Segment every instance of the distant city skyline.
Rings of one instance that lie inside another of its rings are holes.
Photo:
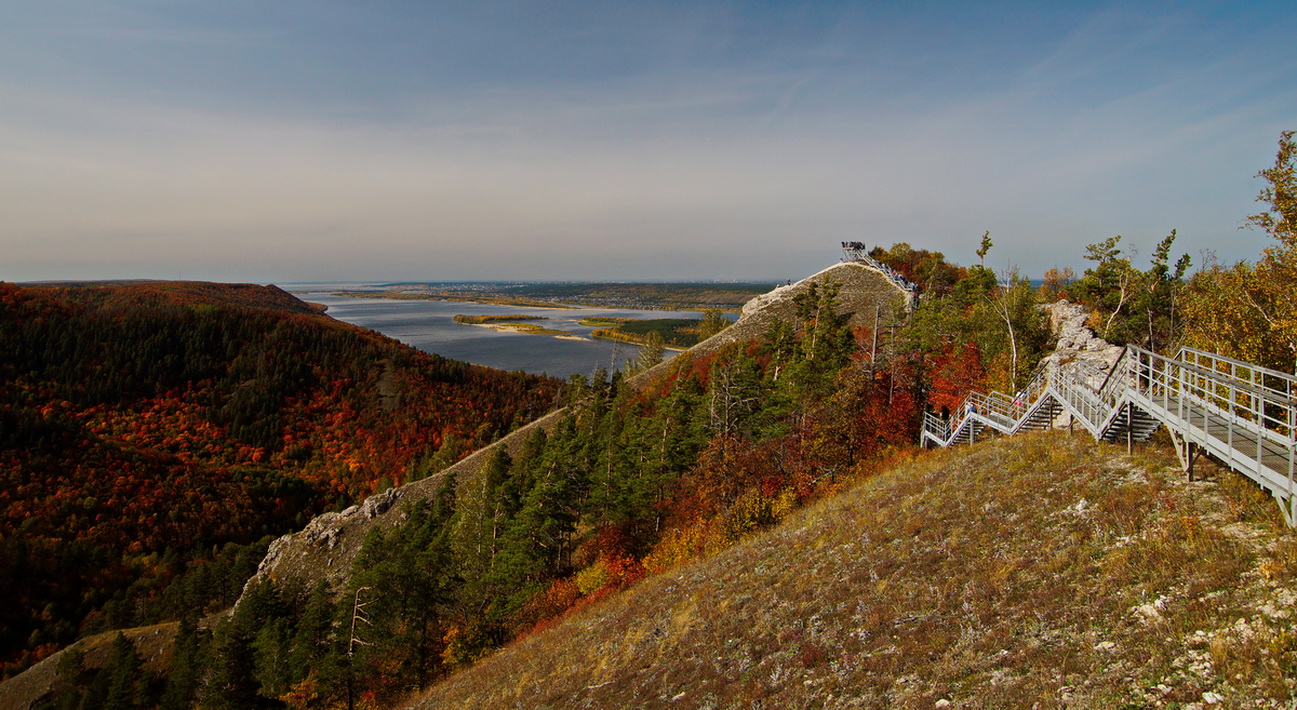
[[[846,239],[887,246],[901,240],[967,266],[987,229],[995,243],[986,264],[1038,277],[1052,265],[1084,270],[1084,246],[1120,233],[1141,266],[1164,235],[1178,229],[1175,254],[1214,250],[1222,262],[1256,258],[1270,239],[1242,226],[1263,184],[1254,174],[1273,163],[1279,132],[1297,128],[1297,5],[1285,2],[929,2],[669,3],[383,2],[71,0],[0,4],[0,281],[165,278],[256,282],[564,280],[781,280],[802,278],[837,260]]]

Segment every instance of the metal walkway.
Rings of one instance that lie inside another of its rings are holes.
[[[842,245],[844,252],[844,261],[856,261],[867,265],[885,276],[895,285],[906,293],[907,307],[912,308],[919,297],[918,286],[910,281],[902,274],[869,255],[867,245],[862,242],[850,241],[843,241]]]
[[[921,435],[922,445],[947,446],[975,441],[989,432],[1009,435],[1048,428],[1064,411],[1097,439],[1112,442],[1145,442],[1159,426],[1165,426],[1173,439],[1183,467],[1192,480],[1194,459],[1201,451],[1253,480],[1275,497],[1289,526],[1297,527],[1295,432],[1297,425],[1297,376],[1186,347],[1172,359],[1138,347],[1128,347],[1114,366],[1106,372],[1085,361],[1072,361],[1052,371],[1041,370],[1018,395],[970,393],[950,420],[926,412]]]

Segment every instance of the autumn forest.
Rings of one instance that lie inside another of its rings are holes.
[[[557,387],[550,381],[447,361],[332,320],[273,287],[146,283],[30,289],[0,284],[0,469],[5,477],[0,493],[0,584],[6,601],[0,626],[0,655],[14,670],[85,633],[172,618],[183,608],[214,610],[230,605],[260,557],[259,540],[298,528],[314,514],[345,506],[374,491],[435,470],[448,456],[483,445],[506,429],[552,408]]]
[[[979,263],[964,266],[903,242],[870,253],[920,288],[918,305],[863,325],[843,313],[840,285],[814,282],[797,293],[793,319],[771,319],[758,337],[679,355],[666,364],[559,381],[448,361],[332,319],[274,287],[173,283],[0,286],[0,592],[0,658],[11,676],[82,636],[158,622],[179,622],[164,670],[146,671],[128,639],[118,636],[108,663],[94,668],[70,654],[42,707],[291,708],[389,707],[498,649],[652,575],[706,557],[916,453],[917,428],[923,411],[950,410],[970,389],[1016,391],[1055,345],[1044,305],[1064,299],[1084,306],[1097,336],[1165,352],[1189,344],[1290,372],[1297,357],[1297,148],[1287,131],[1248,223],[1267,235],[1269,247],[1254,262],[1202,264],[1177,251],[1174,229],[1136,260],[1121,236],[1103,238],[1085,248],[1085,270],[1053,269],[1036,280],[984,266],[995,240],[988,231],[976,244]],[[432,476],[438,488],[398,526],[371,531],[342,589],[258,583],[244,589],[271,538],[301,529],[314,514],[340,510],[384,489]],[[493,449],[479,475],[462,479],[440,474],[447,464],[562,406],[557,424],[531,432],[520,450]],[[715,315],[707,334],[725,331]]]

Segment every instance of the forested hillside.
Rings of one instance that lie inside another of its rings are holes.
[[[1131,457],[1124,449],[1063,431],[1033,434],[904,458],[891,468],[707,559],[650,578],[601,604],[585,606],[435,686],[410,708],[836,708],[1058,708],[1190,707],[1289,708],[1297,688],[1297,641],[1292,632],[1293,581],[1297,579],[1297,542],[1268,496],[1245,478],[1206,464],[1195,482],[1187,482],[1169,445],[1140,446]]]
[[[298,528],[314,514],[343,506],[379,488],[422,476],[515,426],[550,410],[557,389],[551,381],[448,361],[339,322],[274,287],[149,282],[24,288],[0,283],[0,597],[0,655],[8,673],[70,641],[80,632],[131,626],[229,606],[265,551],[256,541]]]
[[[1055,344],[1043,306],[1064,298],[1084,306],[1093,332],[1108,340],[1162,350],[1231,336],[1221,347],[1256,348],[1265,364],[1289,369],[1297,287],[1292,136],[1286,133],[1260,199],[1271,208],[1251,220],[1278,241],[1254,268],[1268,280],[1253,285],[1251,264],[1200,269],[1175,252],[1175,231],[1159,241],[1142,267],[1119,236],[1087,246],[1085,273],[1053,269],[1038,287],[1013,270],[997,273],[983,265],[994,242],[984,233],[970,267],[904,243],[875,249],[872,256],[920,287],[922,296],[912,313],[893,312],[881,298],[853,299],[850,290],[896,290],[879,270],[845,263],[754,300],[739,322],[669,363],[568,381],[561,413],[423,481],[385,510],[317,518],[302,533],[281,540],[230,616],[207,629],[185,619],[163,669],[142,666],[125,636],[105,663],[90,669],[69,653],[43,707],[72,707],[107,691],[123,707],[394,707],[435,685],[429,705],[586,705],[801,706],[849,700],[864,705],[986,701],[984,706],[1215,703],[1235,692],[1247,698],[1289,698],[1296,650],[1283,606],[1297,565],[1291,531],[1279,528],[1253,485],[1219,472],[1214,484],[1177,485],[1167,452],[1151,448],[1124,460],[1055,432],[961,454],[923,454],[914,446],[920,414],[952,409],[969,390],[1018,391]],[[244,420],[219,400],[195,399],[204,420],[235,437],[211,453],[138,446],[157,437],[103,439],[127,454],[242,473],[325,463],[343,484],[338,493],[365,493],[369,448],[329,448],[330,412],[347,407],[362,424],[426,381],[400,374],[401,357],[362,348],[335,366],[380,395],[353,402],[354,386],[311,389],[328,406],[299,410],[300,382],[317,382],[271,355],[233,337],[228,370],[197,380],[252,408]],[[128,387],[81,402],[50,410],[79,437],[106,437],[114,431],[94,408],[123,398],[141,421],[167,389],[143,397]],[[37,326],[79,312],[76,302],[29,306],[39,296],[14,290],[16,320]],[[323,428],[281,426],[281,448],[262,431],[277,411]],[[294,574],[292,559],[349,566],[346,573]],[[356,430],[397,451],[404,440],[375,424]],[[340,343],[303,359],[312,369],[347,350]],[[38,358],[30,354],[12,378],[22,392]],[[217,457],[230,446],[255,460],[238,466]],[[25,430],[37,431],[47,414],[27,406]],[[476,445],[490,438],[481,427],[457,432]],[[102,374],[112,380],[129,364],[114,359]],[[133,574],[147,572],[148,551],[140,549]],[[468,668],[506,647],[479,675]],[[555,641],[578,629],[577,648]],[[1255,290],[1229,291],[1236,277]],[[255,393],[237,386],[257,376]],[[381,385],[395,371],[395,390]]]
[[[890,451],[909,446],[917,413],[916,379],[899,379],[900,368],[860,360],[870,334],[852,330],[834,307],[840,293],[832,285],[807,287],[795,300],[796,321],[771,320],[767,338],[731,342],[705,355],[681,354],[665,371],[634,387],[622,373],[570,380],[564,399],[575,402],[549,430],[536,427],[516,451],[494,448],[480,474],[459,480],[447,475],[433,494],[407,508],[395,527],[375,525],[355,559],[346,586],[335,593],[322,584],[313,589],[279,583],[266,574],[246,592],[229,624],[217,628],[208,643],[216,662],[202,701],[216,707],[246,707],[269,697],[302,708],[354,701],[382,706],[488,654],[503,643],[551,622],[575,606],[588,605],[648,575],[713,553],[783,518],[797,507],[875,469]],[[358,608],[362,618],[353,637],[349,630]]]

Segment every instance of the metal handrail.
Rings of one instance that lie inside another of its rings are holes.
[[[1104,380],[1100,385],[1098,389],[1102,391],[1106,388],[1114,373],[1116,373],[1120,366],[1124,361],[1126,355],[1129,350],[1129,346],[1123,346],[1122,350],[1118,357],[1110,368]]]
[[[1267,376],[1278,378],[1286,381],[1292,385],[1297,385],[1297,374],[1280,371],[1263,366],[1257,365],[1200,349],[1184,346],[1174,359],[1178,361],[1187,361],[1185,355],[1193,355],[1197,357],[1204,357],[1216,361],[1226,363],[1261,373]]]
[[[1083,418],[1097,424],[1105,418],[1128,390],[1141,392],[1157,382],[1163,387],[1171,387],[1174,381],[1176,390],[1224,412],[1265,424],[1262,428],[1293,439],[1297,433],[1297,416],[1292,416],[1297,400],[1297,377],[1265,368],[1254,367],[1267,375],[1280,378],[1286,386],[1282,389],[1233,376],[1199,364],[1166,357],[1141,348],[1127,347],[1117,362],[1106,373],[1087,361],[1074,361],[1060,366],[1052,379],[1043,370],[1014,397],[995,391],[989,393],[971,392],[960,402],[955,429],[972,413],[985,417],[993,414],[1016,423],[1051,386],[1069,395],[1069,402],[1082,410]],[[1249,364],[1184,347],[1181,351],[1227,363],[1236,368],[1253,369]],[[1249,400],[1239,401],[1238,392],[1272,406],[1259,408]],[[1201,381],[1180,376],[1172,378],[1169,373],[1176,370],[1199,376]],[[1281,417],[1270,414],[1272,410],[1285,411],[1289,416]],[[1211,391],[1213,386],[1224,386],[1226,394]],[[1101,375],[1102,379],[1097,387],[1087,385]]]
[[[861,251],[854,255],[854,258],[865,263],[878,271],[888,278],[898,287],[910,293],[917,295],[918,291],[917,285],[911,282],[897,271]]]
[[[1074,360],[1052,369],[1038,368],[1026,386],[1012,397],[1002,392],[971,392],[960,402],[959,417],[948,423],[932,415],[925,417],[922,437],[943,446],[973,439],[979,423],[1006,434],[1017,433],[1047,399],[1059,404],[1097,438],[1109,438],[1138,430],[1146,437],[1149,426],[1165,425],[1184,437],[1185,446],[1200,445],[1232,468],[1251,477],[1276,496],[1290,525],[1297,527],[1297,376],[1192,348],[1184,348],[1173,358],[1129,345],[1107,371],[1088,361]],[[1287,470],[1273,468],[1277,463]]]
[[[1206,404],[1233,415],[1243,416],[1261,424],[1264,429],[1282,434],[1286,428],[1288,439],[1297,438],[1297,418],[1294,414],[1297,403],[1297,380],[1296,376],[1190,348],[1183,348],[1177,358],[1171,358],[1137,347],[1135,360],[1142,365],[1146,359],[1147,365],[1137,369],[1136,373],[1148,372],[1151,386],[1152,373],[1177,371],[1190,373],[1201,378],[1198,382],[1182,376],[1171,378],[1166,374],[1162,379],[1177,383],[1176,391],[1196,396]],[[1236,374],[1239,369],[1278,379],[1284,384],[1282,388],[1267,385],[1262,381],[1258,383],[1254,377],[1244,379]],[[1200,364],[1202,356],[1230,365],[1232,372],[1228,374]],[[1194,355],[1194,362],[1185,362],[1179,358],[1187,353]],[[1283,412],[1286,416],[1281,417],[1271,415],[1271,411]],[[1242,400],[1236,396],[1239,392],[1248,396]],[[1219,390],[1214,393],[1208,390],[1213,386]],[[1141,382],[1137,376],[1136,389]],[[1225,394],[1218,392],[1223,386]]]

